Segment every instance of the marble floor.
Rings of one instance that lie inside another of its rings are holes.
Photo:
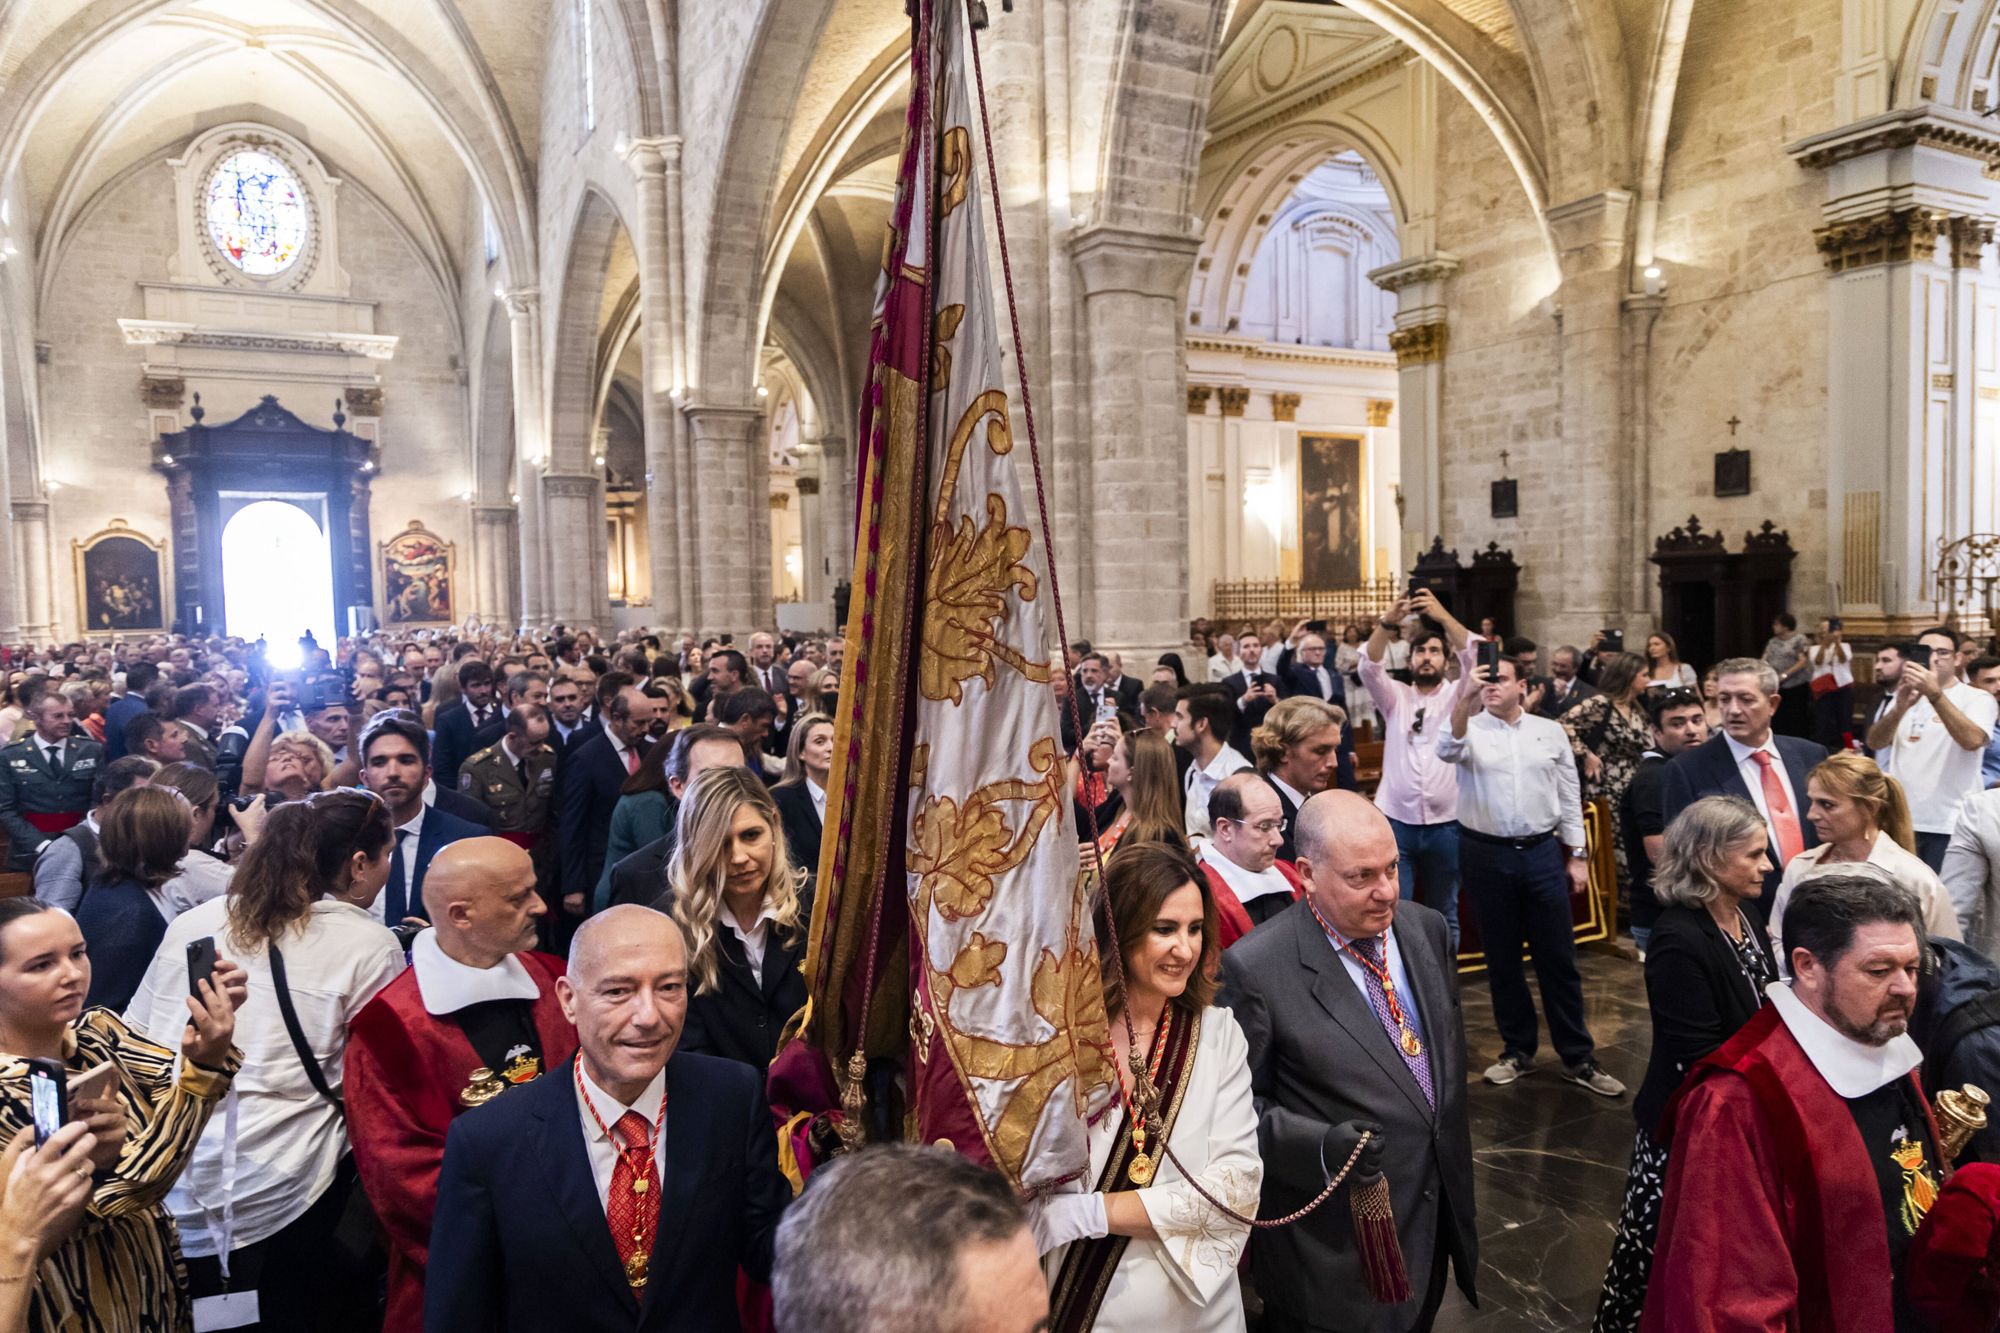
[[[1452,1287],[1435,1327],[1442,1333],[1497,1333],[1501,1330],[1583,1330],[1589,1327],[1605,1272],[1632,1144],[1631,1092],[1613,1101],[1561,1080],[1558,1065],[1544,1042],[1535,1070],[1510,1087],[1489,1086],[1478,1074],[1500,1051],[1483,973],[1465,977],[1464,1004],[1471,1081],[1469,1103],[1481,1252],[1477,1310]],[[1589,1023],[1602,1067],[1635,1090],[1643,1075],[1650,1050],[1650,1023],[1639,963],[1587,949],[1579,954]]]

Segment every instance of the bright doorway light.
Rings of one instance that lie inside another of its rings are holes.
[[[298,666],[302,657],[296,641],[309,630],[330,652],[336,642],[329,545],[321,526],[299,506],[279,500],[257,500],[230,517],[221,534],[226,632],[251,641],[266,638],[270,663],[282,669]]]

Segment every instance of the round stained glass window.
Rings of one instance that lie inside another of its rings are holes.
[[[260,277],[275,276],[296,261],[306,242],[309,217],[302,189],[292,170],[272,154],[252,148],[234,152],[217,165],[208,183],[205,206],[207,226],[213,242],[229,262],[247,274]]]

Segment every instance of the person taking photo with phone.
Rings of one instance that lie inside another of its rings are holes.
[[[85,1007],[92,969],[82,934],[69,914],[28,898],[0,899],[0,1142],[32,1130],[31,1069],[43,1062],[57,1063],[73,1082],[88,1074],[102,1095],[69,1098],[68,1115],[93,1140],[86,1159],[68,1167],[89,1189],[81,1221],[43,1254],[27,1285],[27,1327],[35,1333],[120,1333],[134,1329],[187,1329],[192,1319],[173,1218],[164,1203],[242,1062],[234,1046],[235,1012],[246,994],[243,972],[225,961],[199,980],[191,997],[184,971],[178,989],[179,1009],[166,1045],[156,1044],[108,1009]],[[79,1142],[62,1131],[33,1152],[68,1156]],[[0,1252],[16,1240],[10,1203],[0,1207]],[[18,1170],[8,1177],[9,1195],[23,1177]]]
[[[169,927],[125,1016],[134,1029],[160,1039],[178,1029],[191,957],[209,947],[242,977],[253,999],[236,1034],[243,1053],[234,1130],[222,1119],[209,1126],[166,1204],[179,1223],[192,1293],[204,1301],[205,1327],[221,1329],[253,1324],[300,1333],[366,1327],[375,1318],[377,1278],[366,1266],[373,1227],[363,1227],[358,1248],[353,1233],[341,1230],[355,1182],[340,1098],[349,1023],[405,967],[402,947],[368,910],[388,880],[395,842],[389,809],[370,793],[344,789],[281,804],[266,814],[261,835],[238,864],[229,895],[182,913]]]

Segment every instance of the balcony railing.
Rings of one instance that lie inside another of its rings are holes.
[[[1338,626],[1352,620],[1365,626],[1400,596],[1403,584],[1395,578],[1382,578],[1339,589],[1304,589],[1297,580],[1214,581],[1211,593],[1211,619],[1227,623],[1248,622],[1260,625],[1271,620],[1324,619]]]

